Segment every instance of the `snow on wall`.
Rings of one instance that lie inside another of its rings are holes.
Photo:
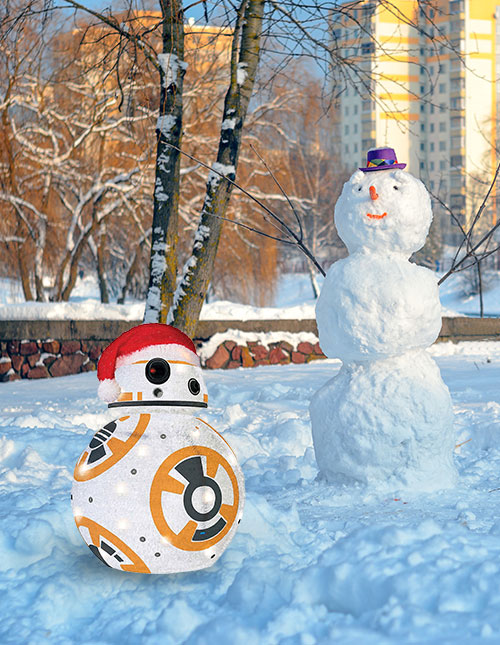
[[[230,329],[224,332],[215,334],[207,341],[197,348],[197,352],[203,363],[212,356],[220,345],[226,341],[232,341],[239,345],[245,345],[249,342],[254,342],[258,343],[264,347],[268,347],[274,343],[286,342],[296,348],[299,343],[306,342],[310,343],[314,345],[318,342],[317,336],[310,332],[301,332],[297,333],[283,332],[248,332],[235,329]]]

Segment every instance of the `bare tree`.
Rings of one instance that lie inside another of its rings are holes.
[[[223,221],[228,213],[229,200],[241,153],[242,135],[247,125],[251,97],[254,92],[256,75],[260,60],[271,56],[277,72],[297,56],[313,59],[329,78],[327,85],[335,94],[348,83],[356,83],[360,90],[371,95],[373,72],[345,53],[330,32],[332,23],[351,17],[366,38],[375,39],[357,15],[366,10],[366,3],[359,0],[339,5],[284,3],[274,0],[242,0],[234,6],[226,3],[205,4],[206,14],[221,25],[218,33],[226,38],[230,29],[232,45],[228,66],[228,82],[220,129],[217,157],[208,176],[199,225],[194,236],[193,250],[179,275],[177,268],[178,258],[180,161],[183,107],[183,81],[185,73],[183,6],[176,0],[160,0],[156,11],[138,12],[136,3],[130,0],[122,12],[96,11],[76,0],[61,0],[59,7],[73,8],[78,15],[84,15],[93,22],[85,30],[85,39],[91,35],[101,43],[110,38],[106,59],[113,62],[111,66],[124,100],[123,78],[136,76],[139,66],[157,74],[160,97],[158,110],[150,274],[145,320],[169,320],[192,336],[213,274]],[[4,40],[22,27],[23,22],[35,16],[45,17],[57,8],[46,0],[32,0],[3,15],[2,25]],[[387,9],[422,33],[432,23],[439,33],[439,46],[447,46],[446,37],[441,34],[428,9],[436,3],[426,0],[419,3],[422,10],[418,18],[407,16],[389,0],[379,0]],[[89,241],[102,228],[102,218],[96,214],[94,227],[89,234]],[[293,232],[300,248],[311,255],[304,242],[303,231]],[[116,196],[123,200],[123,191],[116,189]]]
[[[500,247],[499,237],[497,232],[500,227],[500,221],[496,221],[490,217],[484,217],[492,203],[492,193],[496,188],[498,176],[500,172],[500,163],[496,169],[493,179],[487,188],[478,209],[469,219],[469,224],[463,224],[463,218],[458,214],[445,202],[436,195],[431,195],[450,216],[461,233],[462,238],[452,259],[451,266],[440,279],[438,284],[441,284],[452,275],[466,271],[475,271],[480,304],[480,317],[484,316],[483,289],[483,267],[485,260],[499,251]],[[496,208],[496,204],[492,206]]]

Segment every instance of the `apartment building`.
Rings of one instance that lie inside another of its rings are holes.
[[[411,173],[420,177],[454,212],[464,224],[476,209],[494,174],[497,162],[497,141],[500,146],[497,119],[497,103],[500,98],[500,47],[500,0],[436,0],[433,9],[426,8],[427,19],[423,16],[416,0],[392,0],[391,4],[368,0],[352,4],[349,16],[332,25],[332,37],[342,49],[342,54],[352,62],[348,86],[341,96],[340,134],[344,159],[354,167],[364,162],[368,148],[387,144],[395,148],[399,159],[406,162]],[[443,230],[452,235],[456,224],[442,208]],[[496,220],[497,210],[494,198],[487,215],[490,222]]]

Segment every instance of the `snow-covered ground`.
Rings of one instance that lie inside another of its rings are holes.
[[[359,489],[341,490],[318,481],[307,409],[311,394],[340,368],[338,361],[206,372],[211,404],[203,417],[224,434],[237,453],[246,477],[247,501],[239,531],[220,560],[210,570],[169,576],[127,574],[104,567],[87,549],[74,524],[69,500],[73,465],[92,435],[110,416],[97,399],[95,372],[51,380],[11,382],[0,386],[0,590],[0,643],[24,644],[128,643],[146,645],[197,644],[371,644],[500,642],[500,347],[500,343],[436,344],[432,349],[453,396],[456,422],[457,464],[461,478],[456,489],[434,494]]]
[[[0,320],[35,320],[39,319],[64,320],[116,319],[131,320],[142,320],[144,311],[144,302],[130,301],[123,305],[113,303],[105,305],[100,303],[97,283],[93,275],[78,281],[69,302],[65,303],[25,303],[18,283],[0,278]],[[315,318],[314,308],[315,302],[309,278],[306,274],[286,274],[281,277],[276,292],[274,306],[261,308],[228,301],[216,301],[204,304],[200,319],[207,320],[304,319]],[[442,286],[440,292],[444,316],[479,315],[479,296],[464,296],[462,292],[461,275],[450,277]],[[490,288],[484,292],[485,315],[500,316],[500,275],[497,280],[493,279]],[[318,275],[318,282],[321,287],[323,281],[322,277]]]

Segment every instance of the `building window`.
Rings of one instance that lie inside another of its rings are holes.
[[[439,125],[439,131],[441,132],[445,132],[446,130],[446,123],[444,122],[440,122]]]
[[[444,104],[440,104],[439,109],[440,113],[444,113],[446,110],[446,105]]]
[[[422,122],[420,125],[420,130],[421,132],[425,132],[425,123]]]
[[[439,86],[439,93],[444,94],[446,90],[446,84],[444,83],[440,83]]]
[[[430,106],[430,113],[433,114],[434,114],[434,107],[435,107],[432,103]]]
[[[354,145],[354,153],[358,153],[358,145],[356,142]]]
[[[420,112],[423,113],[425,112],[425,106],[422,102],[420,105]]]
[[[430,152],[434,152],[435,145],[434,142],[430,142]]]
[[[445,151],[446,149],[446,141],[440,141],[439,144],[439,150],[441,151]]]
[[[433,190],[434,190],[435,185],[434,181],[431,180],[429,183],[430,189]]]
[[[355,116],[356,115],[358,114],[358,105],[354,105],[353,111]]]
[[[345,153],[348,154],[349,152],[349,146],[347,145],[345,145]]]
[[[425,168],[425,163],[422,161],[420,161],[420,168],[421,170]]]
[[[354,134],[356,134],[358,131],[358,125],[356,122],[353,127]]]
[[[435,127],[434,123],[430,123],[430,132],[433,133],[435,128]]]
[[[432,160],[430,163],[430,171],[434,171],[434,163]]]
[[[349,134],[349,125],[345,125],[344,130],[344,134],[347,135]]]
[[[462,165],[462,156],[460,155],[452,155],[450,159],[450,163],[452,167],[461,167]]]
[[[454,208],[461,207],[465,206],[465,195],[457,194],[451,194],[450,199],[451,207]]]
[[[420,149],[421,151],[425,151],[425,143],[420,143]]]
[[[346,117],[347,116],[349,115],[349,108],[350,107],[346,106],[344,112]]]
[[[374,43],[372,42],[368,42],[370,43],[363,43],[361,48],[363,56],[374,52]]]
[[[439,167],[442,171],[446,169],[446,161],[442,160],[439,163]]]
[[[463,12],[463,0],[451,0],[449,6],[450,13],[453,14]]]

